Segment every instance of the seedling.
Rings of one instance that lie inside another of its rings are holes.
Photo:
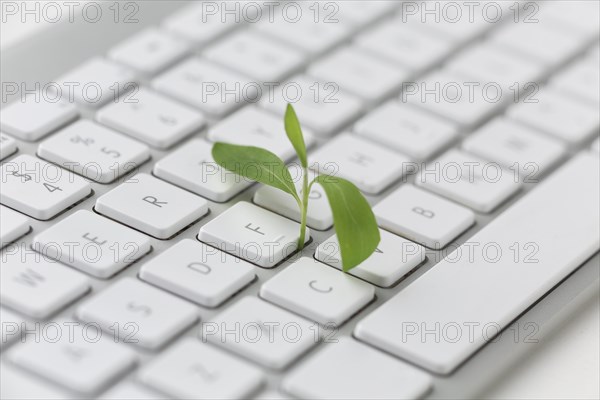
[[[300,210],[300,233],[297,247],[300,251],[304,246],[305,241],[309,194],[313,184],[317,183],[323,187],[333,214],[334,225],[339,243],[343,269],[346,272],[363,262],[375,251],[381,239],[375,217],[369,204],[356,186],[347,180],[329,175],[319,175],[308,184],[308,165],[306,147],[301,127],[294,109],[289,103],[284,118],[285,131],[297,154],[303,170],[301,195],[299,195],[290,173],[284,162],[278,156],[267,150],[258,147],[237,145],[218,142],[213,145],[212,155],[217,164],[223,168],[244,177],[284,191],[294,198]]]

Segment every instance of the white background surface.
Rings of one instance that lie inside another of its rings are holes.
[[[600,351],[600,295],[597,291],[595,296],[584,304],[563,327],[541,342],[537,351],[524,358],[521,364],[507,372],[483,397],[487,399],[600,399],[599,379],[600,373],[599,357]],[[32,35],[38,34],[45,29],[51,29],[54,24],[42,23],[8,23],[4,24],[0,22],[0,50],[9,46],[18,45],[19,40]]]

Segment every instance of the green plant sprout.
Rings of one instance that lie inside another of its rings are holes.
[[[288,103],[284,119],[285,131],[295,150],[303,170],[301,196],[297,192],[291,175],[283,160],[268,150],[252,146],[243,146],[219,142],[215,143],[212,149],[212,155],[216,163],[225,169],[243,177],[277,188],[291,195],[296,201],[300,211],[300,231],[298,243],[298,250],[304,249],[309,195],[313,184],[318,183],[324,189],[333,214],[334,226],[340,247],[343,271],[346,272],[363,262],[375,251],[380,241],[380,234],[376,219],[368,202],[356,186],[347,180],[329,175],[319,175],[308,184],[308,164],[306,147],[301,127],[294,109],[291,104]]]

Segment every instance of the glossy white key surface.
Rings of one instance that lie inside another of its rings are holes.
[[[95,210],[103,215],[155,237],[162,239],[167,239],[208,213],[208,202],[201,198],[147,174],[138,174],[124,182],[109,192],[99,197],[96,201]]]
[[[152,86],[158,91],[197,108],[208,114],[221,117],[249,102],[257,101],[261,92],[259,84],[244,76],[201,58],[194,57],[178,64],[157,77],[152,82]]]
[[[249,296],[242,299],[224,311],[202,323],[202,341],[211,343],[238,354],[271,369],[283,369],[319,342],[319,331],[317,326],[309,321],[288,312],[253,296]]]
[[[260,83],[265,82],[275,82],[285,78],[295,72],[302,65],[304,58],[300,51],[253,31],[249,30],[236,32],[206,49],[204,54],[208,59],[237,71],[256,80]]]
[[[57,260],[99,278],[108,278],[151,251],[151,242],[149,237],[90,211],[84,210],[79,210],[34,237],[32,247],[46,257]]]
[[[140,278],[163,289],[207,307],[216,307],[255,279],[254,266],[242,260],[192,239],[184,239],[143,265],[139,274]]]
[[[130,90],[134,90],[138,86],[137,81],[132,71],[125,67],[104,59],[96,57],[85,62],[58,78],[56,82],[59,84],[63,99],[70,102],[75,102],[86,107],[95,108],[100,106],[109,102],[118,102],[124,100],[118,96],[124,92]],[[128,98],[131,96],[126,96],[123,98]]]
[[[191,5],[183,8],[172,15],[168,16],[163,23],[163,28],[178,36],[188,40],[197,45],[202,46],[212,42],[225,33],[234,28],[236,16],[235,13],[229,14],[223,14],[219,12],[217,3],[210,4],[206,3],[192,3]]]
[[[356,45],[367,51],[394,62],[403,67],[417,71],[432,67],[449,53],[453,46],[449,40],[442,40],[426,31],[416,29],[412,26],[405,24],[399,19],[393,19],[385,23],[377,26],[363,34],[357,36],[355,40]]]
[[[359,339],[434,372],[447,373],[452,371],[525,310],[597,251],[600,246],[600,234],[597,221],[600,217],[599,202],[600,163],[597,156],[584,152],[564,166],[475,235],[468,242],[479,244],[470,258],[468,249],[462,248],[456,251],[451,260],[441,262],[359,323],[354,333]],[[482,250],[482,246],[491,243],[502,250],[502,255],[493,256]],[[461,335],[450,334],[444,340],[441,332],[445,328]],[[434,334],[424,335],[424,328],[439,332],[439,341]],[[522,250],[516,258],[511,249],[515,244]]]
[[[123,375],[133,366],[136,361],[135,353],[122,344],[112,342],[112,337],[106,336],[93,327],[89,328],[84,328],[82,323],[70,321],[56,321],[58,335],[57,340],[42,339],[38,342],[31,340],[24,344],[14,348],[8,355],[9,360],[23,368],[63,386],[81,393],[90,394],[98,392],[110,383]]]
[[[35,141],[73,120],[77,117],[78,113],[74,105],[65,100],[53,102],[45,95],[41,93],[26,95],[24,99],[20,98],[8,105],[2,108],[0,112],[0,128],[4,131],[22,140],[31,141]]]
[[[341,338],[339,342],[325,343],[319,351],[285,377],[282,384],[283,389],[298,398],[309,399],[412,399],[420,398],[427,393],[432,384],[432,380],[429,375],[403,362],[349,338]]]
[[[14,139],[3,133],[0,133],[0,161],[7,157],[13,154],[17,151],[17,143]]]
[[[0,269],[0,298],[3,304],[33,318],[46,318],[81,296],[88,291],[90,287],[88,279],[83,275],[61,264],[45,258],[40,255],[19,247],[16,252],[4,253],[5,261]]]
[[[255,26],[258,30],[272,38],[280,40],[311,55],[317,55],[325,52],[346,38],[350,33],[349,26],[341,23],[331,23],[324,18],[315,17],[315,12],[318,12],[317,3],[297,3],[300,7],[293,6],[284,11],[283,9],[276,11],[272,21],[265,17]]]
[[[131,382],[126,382],[119,384],[109,390],[99,397],[100,400],[165,400],[169,398],[156,392],[155,392],[140,384]]]
[[[259,369],[210,345],[202,343],[196,338],[186,338],[178,343],[148,365],[139,374],[139,379],[145,384],[174,398],[212,400],[213,399],[223,399],[246,398],[260,386],[263,380],[263,374]]]
[[[324,175],[330,175],[332,180],[338,177],[349,180],[365,193],[376,194],[382,191],[394,182],[402,177],[409,167],[410,160],[404,156],[379,145],[371,142],[362,137],[348,133],[345,133],[336,137],[309,155],[309,167],[314,170]]]
[[[503,166],[519,172],[519,182],[536,182],[542,173],[552,166],[565,155],[565,147],[563,143],[508,119],[495,119],[475,132],[463,142],[463,149],[469,152],[488,160],[497,162]]]
[[[123,278],[81,304],[76,311],[77,318],[89,323],[96,323],[109,334],[116,334],[114,330],[115,323],[119,328],[118,334],[123,342],[149,349],[158,349],[197,320],[196,307],[174,296],[132,278]]]
[[[30,228],[30,224],[28,218],[21,214],[4,206],[0,206],[0,248],[2,248],[29,232]]]
[[[450,150],[439,158],[427,163],[421,170],[415,182],[420,186],[480,212],[484,213],[492,211],[518,191],[522,183],[520,171],[513,171],[505,169],[498,163],[482,159],[457,150]]]
[[[157,162],[154,167],[153,174],[158,177],[180,187],[216,202],[226,202],[255,182],[223,169],[215,162],[212,156],[212,150],[213,144],[203,139],[192,139]]]
[[[488,84],[499,85],[503,92],[504,97],[510,101],[514,97],[514,89],[510,89],[516,85],[522,90],[528,83],[535,82],[542,75],[545,70],[541,63],[522,57],[517,57],[509,52],[500,47],[484,42],[484,43],[469,47],[454,57],[447,63],[446,68],[453,71],[479,79],[483,85]],[[492,92],[490,88],[490,98]]]
[[[34,218],[44,220],[50,219],[62,211],[90,194],[91,190],[90,184],[80,177],[64,169],[29,155],[21,155],[0,165],[0,171],[2,182],[2,190],[0,194],[0,203],[15,209]]]
[[[20,316],[5,308],[0,308],[0,350],[4,349],[8,345],[21,339],[21,333],[23,329],[27,327],[26,322],[23,317]]]
[[[360,48],[351,46],[340,49],[311,65],[308,70],[308,74],[324,82],[334,82],[343,89],[368,101],[375,101],[388,95],[400,88],[402,82],[407,76],[407,72],[401,68],[383,59],[371,56]]]
[[[242,201],[237,203],[216,218],[201,227],[198,237],[201,241],[212,246],[263,267],[268,268],[273,267],[296,251],[299,238],[300,225],[295,222],[247,202]],[[310,230],[307,227],[305,241],[310,239]]]
[[[499,93],[491,89],[489,94],[482,88],[486,83],[480,83],[477,78],[457,73],[443,68],[417,80],[404,82],[404,90],[399,98],[400,102],[422,107],[427,110],[467,128],[479,123],[491,115],[505,97],[512,98],[512,93],[505,92]]]
[[[138,33],[109,50],[108,57],[117,62],[125,65],[135,70],[144,74],[155,74],[180,58],[187,52],[188,48],[184,41],[176,39],[154,28],[149,28]]]
[[[600,106],[600,91],[596,90],[600,85],[600,77],[599,66],[597,62],[593,62],[588,59],[576,62],[566,69],[557,74],[550,82],[550,86],[556,88],[560,91],[574,96],[587,101],[596,107]]]
[[[273,111],[283,118],[288,102],[292,104],[302,125],[308,127],[319,135],[330,135],[335,133],[361,112],[363,104],[360,99],[342,90],[336,82],[323,82],[305,75],[300,75],[292,78],[287,82],[274,89],[273,96],[264,95],[260,105],[265,108]]]
[[[114,131],[88,120],[81,120],[74,123],[43,141],[38,148],[38,155],[42,158],[92,180],[102,183],[110,183],[126,173],[134,170],[151,157],[148,147]]]
[[[152,146],[162,149],[168,148],[187,136],[201,128],[205,122],[204,117],[198,112],[188,107],[171,100],[163,96],[146,89],[141,89],[132,96],[131,101],[120,101],[106,106],[98,112],[97,118],[101,123],[147,143]]]
[[[372,255],[359,265],[350,270],[350,274],[382,287],[390,287],[397,282],[426,259],[425,249],[421,246],[384,230],[380,230],[381,241]],[[317,260],[341,270],[342,264],[339,242],[335,234],[317,247],[315,254]]]
[[[598,130],[600,123],[600,116],[596,108],[586,103],[564,95],[552,89],[545,89],[535,95],[536,102],[519,103],[510,108],[507,113],[509,117],[550,135],[566,141],[571,144],[577,144],[589,137]]]
[[[415,107],[399,103],[395,101],[390,101],[369,113],[354,125],[354,132],[366,138],[398,151],[416,160],[423,160],[429,158],[450,144],[458,135],[457,127],[453,124]]]
[[[296,154],[291,144],[285,135],[283,119],[266,110],[261,109],[256,106],[249,106],[235,113],[211,127],[208,131],[208,139],[214,142],[225,142],[239,145],[254,146],[267,149],[286,161],[296,156]],[[308,129],[303,129],[306,146],[309,147],[315,142],[313,136]]]
[[[300,222],[301,217],[298,205],[295,199],[290,195],[278,189],[263,184],[256,192],[253,199],[254,203],[260,206],[268,209],[276,213]],[[307,224],[310,228],[318,230],[328,230],[333,224],[333,216],[330,205],[324,190],[319,184],[315,184],[311,188],[309,196],[309,200],[307,216]],[[295,183],[298,194],[301,195],[302,187],[302,168],[297,164],[292,164],[289,168],[291,176]],[[309,171],[309,183],[317,175]]]
[[[544,7],[540,8],[538,19],[547,21],[551,21],[561,27],[561,32],[565,31],[572,35],[577,34],[590,39],[597,38],[600,30],[600,6],[597,2],[579,1],[570,1],[564,2],[559,2],[544,3]]]
[[[311,258],[304,257],[299,259],[262,285],[260,292],[261,297],[280,306],[324,325],[331,324],[339,326],[373,299],[374,295],[374,286],[346,275],[342,272],[327,266]]]
[[[411,185],[403,185],[388,196],[374,207],[373,210],[381,227],[430,248],[439,249],[445,247],[448,243],[468,229],[475,221],[474,213],[468,209]]]
[[[547,66],[556,66],[571,57],[582,47],[583,41],[580,35],[575,33],[576,31],[572,29],[561,29],[557,24],[553,24],[548,20],[544,21],[541,15],[538,23],[509,23],[500,28],[490,36],[490,41],[508,50],[513,51],[516,57],[525,57],[542,63]],[[527,41],[522,39],[527,37]]]

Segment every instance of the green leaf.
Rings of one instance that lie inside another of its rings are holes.
[[[292,195],[299,202],[299,198],[293,180],[284,162],[277,156],[271,152],[261,148],[250,146],[243,146],[219,142],[216,142],[212,149],[212,155],[216,163],[223,168],[247,178],[279,189]]]
[[[319,183],[324,189],[333,213],[334,225],[340,247],[343,268],[346,272],[363,262],[375,251],[380,241],[380,234],[376,219],[369,204],[357,187],[349,181],[336,177],[325,175],[316,176],[314,182]]]
[[[286,110],[284,121],[285,129],[286,133],[296,152],[298,156],[301,163],[302,167],[307,168],[308,165],[306,147],[301,127],[294,109],[292,105],[288,103]]]

